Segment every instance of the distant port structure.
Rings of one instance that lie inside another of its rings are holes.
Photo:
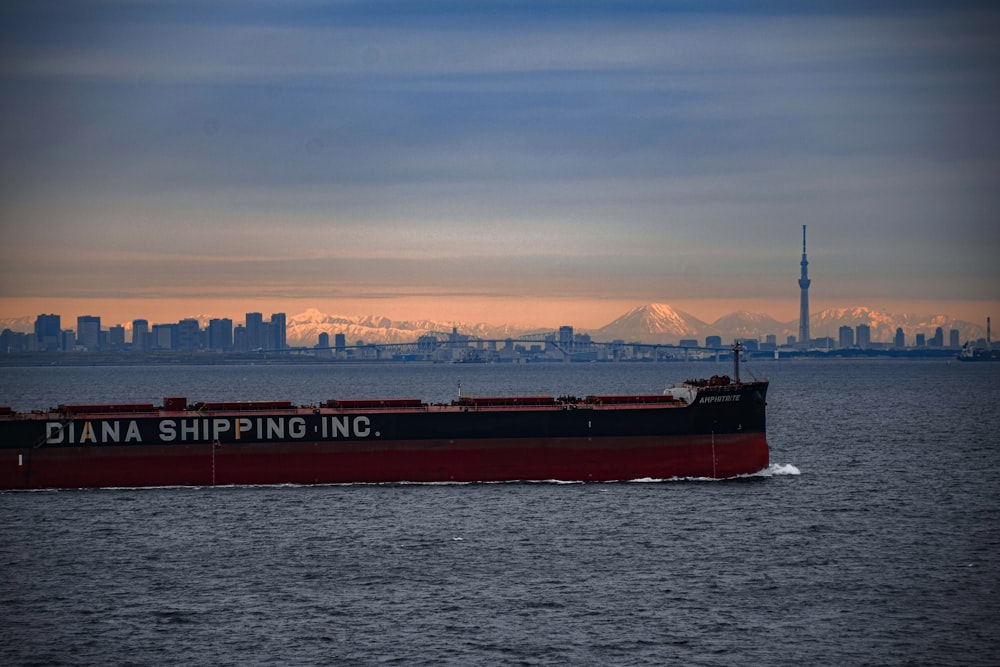
[[[557,331],[542,332],[499,339],[480,338],[460,333],[455,328],[450,332],[428,332],[412,342],[382,343],[347,345],[341,336],[334,345],[286,348],[283,353],[311,355],[342,360],[360,360],[431,361],[461,363],[507,362],[522,363],[540,361],[584,362],[645,360],[691,360],[723,357],[731,352],[730,347],[723,347],[720,337],[715,347],[699,346],[696,341],[683,342],[679,345],[630,342],[619,340],[608,342],[594,342],[588,334],[576,334],[572,326],[563,326]],[[279,350],[262,350],[263,353],[274,354]]]

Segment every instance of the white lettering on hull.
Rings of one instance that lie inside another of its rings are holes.
[[[310,421],[303,417],[227,417],[149,420],[141,427],[137,420],[95,420],[60,422],[45,422],[45,443],[52,445],[68,444],[85,445],[101,445],[143,442],[144,431],[148,440],[166,443],[201,443],[222,442],[304,440],[311,436],[324,440],[343,439],[363,439],[380,436],[379,432],[373,430],[370,416],[329,416],[323,415]]]
[[[711,403],[721,403],[738,402],[741,398],[741,394],[732,394],[728,395],[702,396],[699,401],[704,404]]]
[[[103,420],[98,422],[84,421],[77,438],[77,431],[75,423],[71,422],[67,425],[61,422],[46,422],[46,444],[60,444],[64,443],[79,444],[112,444],[138,442],[142,442],[141,432],[135,420],[129,420],[125,426],[124,438],[122,434],[122,420]]]
[[[134,421],[130,421],[127,429],[125,441],[128,442],[141,442],[141,437],[137,423]]]
[[[324,439],[330,438],[334,439],[341,438],[368,438],[371,434],[371,424],[370,419],[366,416],[359,416],[352,418],[345,416],[339,417],[329,417],[329,419],[323,419],[321,425],[321,434]]]

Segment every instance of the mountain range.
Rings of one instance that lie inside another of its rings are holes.
[[[683,339],[697,339],[703,344],[706,336],[717,335],[725,342],[740,338],[755,338],[763,341],[769,333],[775,335],[780,345],[790,336],[798,336],[798,321],[781,322],[767,315],[742,311],[727,314],[708,324],[690,314],[660,302],[634,308],[603,327],[587,330],[577,329],[576,333],[588,333],[594,341],[617,341],[674,344]],[[449,334],[455,329],[460,334],[483,339],[505,339],[551,331],[557,327],[520,327],[482,323],[473,324],[432,320],[395,320],[377,315],[354,316],[327,314],[314,308],[287,318],[287,341],[290,346],[315,346],[321,333],[344,333],[348,346],[361,341],[368,343],[396,343],[411,342],[425,334]],[[872,342],[892,342],[897,328],[903,328],[909,346],[918,332],[932,338],[938,326],[944,331],[946,345],[949,329],[958,329],[961,342],[986,337],[985,326],[959,320],[946,315],[897,314],[861,306],[850,308],[830,308],[810,316],[812,338],[828,336],[836,340],[841,326],[855,327],[864,323],[870,327]],[[29,332],[34,330],[34,317],[0,320],[0,329]],[[207,325],[210,316],[196,316],[203,326]]]
[[[424,335],[450,333],[455,329],[462,334],[478,338],[495,339],[515,338],[525,334],[546,331],[547,329],[529,329],[513,327],[509,325],[469,324],[428,320],[395,320],[377,315],[353,316],[325,314],[315,309],[309,309],[301,313],[287,318],[287,341],[290,346],[311,346],[316,344],[320,333],[328,333],[332,337],[338,333],[344,334],[348,345],[353,345],[360,341],[367,343],[409,343]]]

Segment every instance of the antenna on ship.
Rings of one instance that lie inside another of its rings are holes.
[[[739,385],[740,381],[739,367],[740,361],[740,352],[742,349],[741,341],[735,340],[732,348],[734,364],[734,383]]]

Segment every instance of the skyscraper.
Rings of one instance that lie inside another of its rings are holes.
[[[844,325],[839,328],[839,338],[838,343],[840,348],[844,349],[852,347],[854,344],[854,330],[849,326]]]
[[[859,324],[856,328],[856,343],[859,348],[864,349],[869,349],[871,346],[871,327],[867,324]]]
[[[287,347],[286,331],[287,332],[286,313],[272,313],[270,320],[270,343],[269,348],[277,350],[285,350]]]
[[[107,349],[113,351],[123,351],[125,348],[125,330],[124,326],[119,324],[109,327],[107,338]]]
[[[35,330],[37,349],[43,351],[57,351],[61,349],[61,319],[59,314],[41,314],[36,318],[35,325]]]
[[[806,252],[806,225],[803,225],[803,250],[801,262],[801,276],[798,282],[801,291],[800,302],[799,345],[808,349],[810,342],[808,291],[811,282],[808,277],[807,272],[808,263]]]
[[[85,315],[77,317],[77,343],[85,348],[89,351],[95,351],[100,349],[101,319],[99,316],[89,316]]]
[[[177,338],[176,349],[182,351],[197,351],[201,346],[200,338],[201,334],[200,324],[198,320],[193,318],[187,318],[180,321],[177,325]]]
[[[149,325],[148,320],[142,319],[134,319],[132,325],[132,351],[143,352],[150,350]]]
[[[233,347],[233,321],[229,318],[214,318],[210,320],[208,329],[209,349],[217,351],[230,351]]]
[[[247,312],[245,318],[245,324],[248,350],[255,350],[263,348],[267,341],[263,334],[264,332],[262,312]]]

